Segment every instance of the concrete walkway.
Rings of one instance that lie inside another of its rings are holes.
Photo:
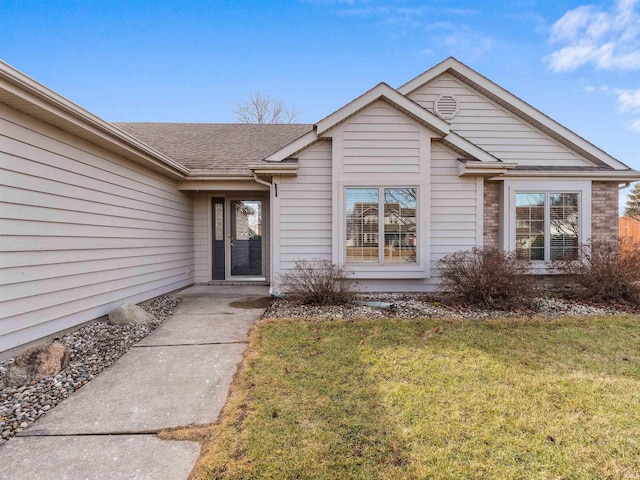
[[[27,429],[0,448],[0,479],[186,479],[199,456],[200,446],[193,442],[161,441],[154,434],[166,428],[215,422],[226,400],[230,383],[246,346],[248,330],[264,311],[268,287],[217,286],[194,286],[177,293],[183,299],[170,318],[97,377]]]

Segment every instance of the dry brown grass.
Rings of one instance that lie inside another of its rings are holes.
[[[272,320],[260,322],[251,334],[250,345],[218,424],[199,434],[205,445],[193,479],[353,479],[458,479],[462,478],[511,479],[637,479],[640,466],[640,319],[636,316],[611,317],[565,318],[553,321],[538,319],[500,319],[480,322],[433,320],[326,321]]]

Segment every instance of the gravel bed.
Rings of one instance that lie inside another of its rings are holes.
[[[88,382],[103,370],[112,364],[135,344],[147,335],[171,315],[180,300],[170,296],[162,296],[139,305],[156,318],[149,324],[110,325],[102,321],[89,324],[58,339],[70,349],[70,363],[58,375],[44,379],[38,382],[15,388],[0,389],[0,446],[5,443],[18,432],[26,428],[59,403]],[[13,358],[0,363],[0,385],[7,366],[14,362]]]
[[[379,318],[450,318],[475,320],[502,317],[540,316],[550,318],[566,315],[588,316],[593,315],[611,315],[629,313],[638,313],[638,309],[627,306],[589,304],[561,298],[542,297],[532,300],[528,306],[508,311],[472,308],[424,294],[363,294],[358,296],[358,301],[370,301],[393,303],[394,309],[386,309],[355,304],[342,306],[301,305],[287,300],[276,300],[264,314],[263,318],[295,318],[340,319],[348,320],[362,318],[374,319]]]

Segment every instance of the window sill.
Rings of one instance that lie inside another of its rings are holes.
[[[353,279],[410,279],[427,278],[430,276],[428,271],[421,265],[373,265],[351,264],[345,264],[346,268],[353,272]]]
[[[531,266],[530,273],[533,275],[557,275],[561,273],[551,267],[552,262],[545,261],[541,261],[532,261]]]

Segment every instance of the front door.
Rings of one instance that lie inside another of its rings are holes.
[[[259,199],[212,198],[212,280],[223,280],[235,277],[252,277],[263,278],[265,274],[263,265],[264,245],[263,218],[263,201]]]
[[[262,200],[230,200],[230,276],[244,276],[263,277],[263,268],[262,256],[263,250],[263,225]]]

